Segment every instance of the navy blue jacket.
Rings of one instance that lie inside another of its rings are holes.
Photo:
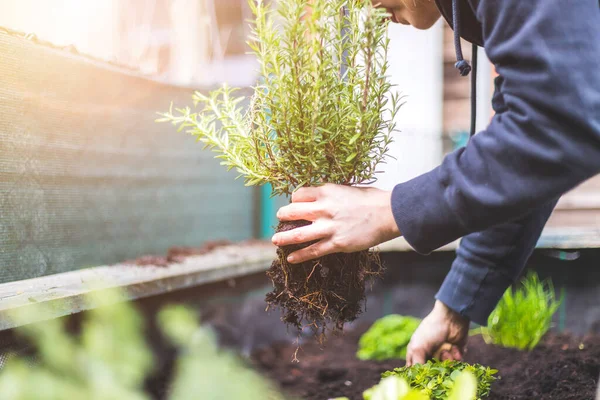
[[[463,236],[457,259],[437,297],[454,309],[482,325],[503,292],[518,275],[532,251],[546,221],[559,196],[600,172],[600,8],[597,0],[459,0],[461,8],[461,33],[465,39],[483,45],[499,76],[492,104],[496,113],[487,129],[474,136],[467,146],[446,156],[441,165],[429,172],[395,187],[392,194],[393,215],[403,236],[416,251],[426,254]],[[451,22],[451,0],[435,0],[443,15]]]

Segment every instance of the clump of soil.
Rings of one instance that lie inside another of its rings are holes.
[[[134,264],[138,266],[154,266],[165,267],[173,263],[180,263],[187,257],[207,254],[217,248],[230,245],[233,243],[227,240],[216,240],[214,241],[208,241],[197,247],[173,247],[169,248],[166,256],[156,255],[144,255],[132,261],[124,262]]]
[[[489,400],[594,400],[600,372],[600,335],[582,338],[566,335],[549,334],[536,349],[530,352],[523,352],[486,344],[480,336],[470,338],[466,361],[472,363],[479,363],[498,369],[501,379],[493,384]],[[306,400],[318,400],[346,396],[353,400],[362,400],[362,392],[377,383],[382,373],[404,365],[403,360],[373,361],[360,361],[355,356],[360,336],[369,326],[365,326],[329,340],[324,348],[315,342],[302,345],[300,362],[291,362],[296,349],[295,344],[278,344],[256,351],[252,357],[255,367],[279,384],[283,391]]]
[[[273,291],[267,294],[266,301],[269,307],[279,307],[282,311],[282,321],[300,330],[304,325],[309,327],[322,338],[328,329],[334,332],[342,330],[344,323],[355,320],[362,311],[365,300],[365,287],[369,279],[381,273],[382,267],[377,255],[369,251],[350,253],[338,253],[325,256],[319,259],[296,264],[288,264],[287,259],[288,255],[314,243],[307,243],[300,245],[285,246],[277,249],[277,258],[266,273],[275,285]],[[280,222],[277,228],[277,233],[308,225],[309,221],[294,221],[292,222]]]

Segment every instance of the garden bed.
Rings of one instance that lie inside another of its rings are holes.
[[[470,339],[466,361],[485,365],[499,370],[500,380],[494,383],[490,400],[594,400],[600,372],[600,335],[579,338],[566,334],[549,334],[537,348],[528,353],[487,345],[479,335]],[[340,337],[330,338],[323,349],[316,343],[306,342],[298,353],[299,362],[291,362],[297,347],[293,344],[276,344],[256,351],[252,358],[256,368],[281,385],[283,391],[308,400],[325,400],[345,395],[352,400],[362,400],[362,392],[379,381],[381,373],[403,365],[404,361],[396,360],[380,362],[358,360],[355,356],[359,337],[369,325],[365,325]]]

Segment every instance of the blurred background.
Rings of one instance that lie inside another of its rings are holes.
[[[148,254],[162,254],[173,246],[196,246],[208,240],[239,240],[270,237],[276,208],[288,200],[270,198],[269,188],[247,188],[219,166],[212,154],[168,126],[154,123],[157,112],[167,110],[171,101],[178,105],[188,105],[193,90],[205,90],[223,83],[242,87],[248,96],[257,77],[255,60],[247,53],[246,40],[250,15],[246,0],[17,0],[0,1],[0,222],[0,283],[100,265],[115,263]],[[398,117],[398,132],[391,154],[395,158],[382,165],[376,186],[388,189],[438,165],[444,154],[466,144],[469,126],[469,79],[460,77],[456,70],[451,30],[442,21],[426,32],[403,26],[390,26],[391,48],[391,78],[406,101]],[[561,229],[544,237],[550,247],[586,247],[598,245],[600,186],[595,180],[561,203],[563,208],[550,225]],[[489,106],[495,72],[481,49],[478,94],[478,129],[483,129],[493,114]],[[466,58],[470,59],[469,45],[465,43]]]

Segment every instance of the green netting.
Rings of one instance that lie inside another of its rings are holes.
[[[234,181],[235,174],[225,172],[210,152],[201,150],[191,137],[176,133],[170,125],[154,123],[156,112],[166,110],[172,100],[181,105],[190,104],[191,90],[158,83],[112,66],[35,43],[13,35],[0,33],[0,184],[0,283],[124,260],[148,253],[164,253],[169,246],[198,245],[206,240],[226,238],[232,240],[250,238],[253,229],[252,190],[244,187],[242,181]]]

